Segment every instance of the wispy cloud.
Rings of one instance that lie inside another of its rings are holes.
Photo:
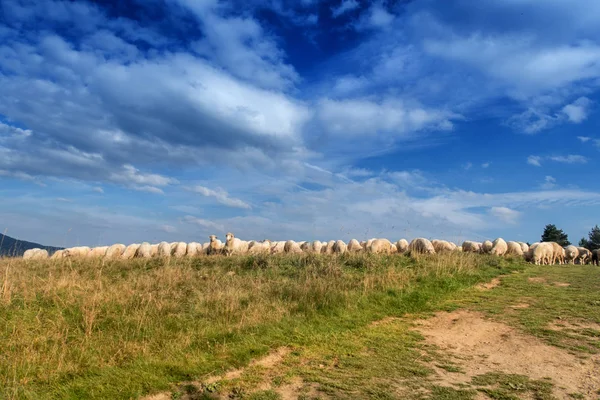
[[[552,156],[548,158],[551,160],[557,162],[571,164],[584,164],[588,162],[588,160],[586,157],[579,155],[568,155],[566,156]]]
[[[337,18],[343,14],[356,9],[360,6],[357,0],[342,0],[339,6],[331,8],[333,18]]]
[[[221,188],[213,189],[198,185],[188,188],[189,190],[207,197],[211,197],[215,198],[217,202],[226,206],[230,207],[246,209],[250,209],[252,208],[249,204],[245,202],[240,199],[230,197],[226,191]]]
[[[511,209],[507,207],[492,207],[490,210],[490,214],[499,219],[507,223],[512,224],[516,224],[521,216],[521,213],[515,210]]]
[[[527,158],[527,163],[534,166],[541,167],[541,163],[542,157],[538,156],[534,156],[532,155]]]

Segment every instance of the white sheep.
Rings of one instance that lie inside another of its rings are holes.
[[[210,235],[209,237],[210,241],[207,252],[208,255],[212,255],[221,254],[224,246],[222,242],[218,239],[216,235]]]
[[[51,259],[60,259],[64,257],[64,250],[58,250],[54,252],[50,258]]]
[[[285,242],[283,241],[277,241],[272,243],[271,244],[270,254],[279,254],[284,252]]]
[[[337,240],[332,247],[334,255],[335,254],[342,254],[346,253],[347,249],[347,247],[346,243],[341,240]]]
[[[533,258],[532,256],[533,262],[537,265],[549,265],[552,261],[554,252],[553,247],[550,243],[539,243],[538,245],[530,247],[530,249],[533,248]]]
[[[579,255],[578,260],[580,265],[581,264],[587,264],[587,262],[591,260],[592,256],[592,254],[590,250],[584,247],[578,247]]]
[[[159,250],[158,251],[159,245],[160,244],[152,244],[151,247],[151,257],[155,257],[158,256]]]
[[[523,254],[524,254],[528,253],[529,249],[529,246],[524,242],[518,242],[521,247]]]
[[[196,257],[202,254],[202,246],[200,243],[196,242],[191,242],[187,244],[187,251],[186,255],[189,257]]]
[[[388,239],[383,238],[381,239],[377,239],[371,240],[367,252],[374,254],[391,254],[393,246],[395,249],[395,245],[391,243]]]
[[[151,244],[147,242],[143,242],[137,249],[135,256],[135,257],[140,258],[151,258],[152,256],[152,246]]]
[[[552,264],[559,264],[559,265],[564,263],[565,256],[565,252],[564,248],[557,243],[555,242],[547,242],[552,245],[553,251]]]
[[[284,247],[284,252],[287,253],[294,253],[292,254],[302,253],[302,251],[300,247],[296,242],[292,240],[289,240],[285,242]]]
[[[48,257],[48,251],[44,249],[36,248],[32,249],[29,249],[25,251],[23,255],[23,259],[37,260],[42,259],[47,259]]]
[[[428,239],[424,238],[416,238],[411,241],[409,245],[409,250],[411,255],[418,254],[434,254],[436,253],[435,249],[432,244]]]
[[[141,244],[136,243],[128,245],[120,258],[124,260],[129,260],[134,258],[140,245]]]
[[[482,244],[477,242],[471,241],[464,241],[462,245],[462,250],[463,252],[476,253],[481,253],[482,251]]]
[[[519,243],[518,243],[514,241],[510,241],[508,242],[507,243],[507,249],[505,253],[505,255],[523,256],[523,252],[522,248]]]
[[[64,257],[73,258],[82,258],[86,256],[91,250],[90,247],[84,246],[77,246],[79,247],[74,247],[65,249],[64,256]]]
[[[485,254],[490,254],[491,251],[494,245],[490,240],[486,240],[482,243],[481,244],[481,249],[480,251]]]
[[[261,242],[255,242],[250,248],[249,246],[248,253],[251,254],[267,254],[270,252],[271,248],[271,241],[267,239],[266,239]]]
[[[493,246],[491,250],[490,249],[490,254],[498,256],[502,256],[507,252],[508,248],[507,243],[502,238],[498,238],[493,241]]]
[[[574,264],[576,259],[579,257],[579,251],[576,246],[570,245],[565,248],[565,259],[566,263],[573,264]]]
[[[123,244],[112,244],[108,249],[105,255],[105,258],[110,260],[115,259],[119,259],[123,253],[126,249],[126,246]]]
[[[453,245],[449,242],[442,240],[432,240],[431,243],[433,246],[436,253],[439,253],[450,252],[454,250],[456,246],[451,246]]]
[[[409,244],[407,240],[405,239],[400,239],[396,244],[397,249],[398,253],[405,253],[407,252],[409,248]]]
[[[93,248],[86,254],[86,258],[101,258],[105,256],[107,251],[109,247],[107,246],[100,246],[102,247],[97,247]]]
[[[361,252],[363,249],[360,243],[355,239],[351,239],[348,244],[347,247],[347,251],[350,252]]]
[[[184,257],[187,253],[187,243],[185,242],[177,242],[177,243],[174,248],[172,246],[171,249],[171,255],[176,258],[180,258]]]
[[[240,240],[240,239],[235,237],[233,233],[229,232],[226,235],[226,242],[224,246],[224,254],[228,256],[235,254],[245,254],[248,250],[248,242]]]
[[[167,257],[167,258],[171,257],[171,244],[167,242],[164,241],[158,244],[158,256],[161,257]]]

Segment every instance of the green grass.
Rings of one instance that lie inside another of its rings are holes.
[[[322,396],[388,398],[401,391],[401,379],[426,377],[431,371],[418,362],[420,338],[405,327],[389,324],[374,330],[368,328],[371,322],[387,317],[434,311],[452,295],[498,275],[525,268],[522,263],[504,259],[457,253],[449,255],[418,258],[363,255],[336,257],[307,255],[259,257],[218,257],[177,260],[138,260],[118,262],[53,260],[30,262],[8,259],[0,261],[0,398],[126,399],[170,389],[182,382],[201,382],[205,377],[245,365],[251,360],[282,346],[292,349],[280,374],[268,377],[275,384],[285,384],[295,375],[317,385]],[[249,389],[265,377],[260,368],[250,368],[237,382],[218,384],[213,387],[193,385],[173,390],[173,396],[194,396],[201,398],[217,392],[256,398],[275,398],[272,391],[255,392]]]

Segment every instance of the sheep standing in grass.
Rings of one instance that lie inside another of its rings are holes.
[[[302,253],[302,251],[300,247],[296,242],[292,240],[289,240],[284,243],[284,252],[287,253],[297,254]]]
[[[552,246],[553,252],[553,254],[551,262],[553,264],[564,264],[565,252],[564,248],[557,243],[555,242],[547,242]]]
[[[334,255],[335,254],[342,254],[346,253],[347,249],[347,247],[346,243],[341,240],[337,240],[332,247]]]
[[[355,252],[360,252],[364,249],[363,248],[359,242],[355,239],[351,239],[348,244],[347,247],[347,251],[350,252],[354,253]]]
[[[151,247],[151,257],[157,257],[158,255],[159,249],[158,251],[159,245],[160,244],[152,244]]]
[[[151,258],[152,256],[152,248],[151,244],[147,242],[143,242],[137,249],[135,256],[135,257],[140,258]]]
[[[58,250],[54,252],[50,258],[51,259],[60,259],[64,257],[64,250]]]
[[[273,254],[277,254],[284,253],[285,243],[287,242],[281,241],[276,241],[271,244],[271,248],[270,253]]]
[[[316,254],[320,254],[322,250],[323,246],[322,242],[318,241],[313,241],[311,245],[311,252]]]
[[[579,255],[579,251],[576,246],[570,245],[566,247],[565,248],[565,263],[572,264],[574,264]]]
[[[490,250],[490,254],[498,256],[502,256],[507,252],[508,248],[507,243],[501,238],[496,238],[498,239],[494,240],[492,249]]]
[[[482,250],[482,245],[479,243],[471,241],[464,241],[462,245],[462,250],[463,252],[476,253],[480,253]]]
[[[388,239],[374,239],[373,241],[372,239],[370,246],[369,246],[367,251],[370,253],[375,254],[391,254],[392,252],[392,247],[395,247],[395,245],[391,243]]]
[[[519,243],[513,241],[509,241],[508,243],[507,241],[507,250],[505,254],[505,255],[510,256],[508,255],[515,256],[523,256],[523,252],[522,248]]]
[[[591,251],[584,247],[578,247],[579,255],[578,260],[579,264],[587,264],[587,262],[591,260],[592,255]]]
[[[551,263],[553,258],[554,251],[553,246],[549,243],[540,243],[537,245],[532,247],[533,255],[532,259],[535,265],[547,265]]]
[[[196,257],[202,254],[202,246],[200,243],[194,242],[189,242],[187,246],[187,251],[186,255],[189,257]]]
[[[64,257],[71,258],[82,258],[87,256],[87,255],[91,250],[89,247],[85,246],[77,246],[79,247],[74,247],[65,249],[64,256]]]
[[[456,246],[452,246],[449,242],[442,240],[433,240],[431,242],[433,246],[436,253],[440,253],[449,252],[453,251]]]
[[[248,248],[248,242],[240,240],[240,239],[235,237],[233,233],[229,232],[226,235],[226,240],[223,251],[225,255],[229,256],[233,254],[243,254],[247,252]]]
[[[224,246],[220,240],[219,239],[218,240],[216,235],[210,235],[209,237],[210,241],[207,252],[208,255],[214,255],[221,254]]]
[[[250,248],[249,246],[248,253],[251,254],[267,254],[270,252],[272,244],[270,240],[265,240],[261,242],[255,242]]]
[[[29,249],[25,251],[23,255],[23,259],[38,260],[42,259],[46,259],[48,258],[48,254],[47,250],[38,248],[33,248],[35,249]]]
[[[409,245],[409,250],[411,255],[422,254],[435,254],[435,249],[432,244],[428,239],[424,238],[416,238],[411,241]]]
[[[105,256],[107,251],[109,247],[107,246],[100,246],[102,247],[97,247],[93,248],[86,254],[86,258],[101,258]]]
[[[489,254],[494,246],[493,242],[489,241],[491,240],[487,240],[482,243],[481,242],[480,251],[485,254]]]
[[[400,239],[396,244],[397,252],[401,254],[406,253],[409,249],[409,244],[407,240],[405,239]]]
[[[522,242],[517,242],[521,247],[523,254],[525,254],[529,251],[529,247],[526,243]]]
[[[110,260],[115,259],[119,259],[123,253],[126,249],[126,246],[123,244],[112,244],[108,249],[105,255],[105,258]]]
[[[171,257],[171,247],[170,243],[164,241],[158,244],[158,256],[161,257]]]
[[[137,251],[140,246],[140,244],[135,243],[128,246],[127,246],[120,258],[124,260],[128,260],[133,259],[136,255]]]

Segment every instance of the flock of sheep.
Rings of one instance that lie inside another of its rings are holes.
[[[584,264],[591,263],[598,265],[600,249],[592,251],[582,247],[568,246],[564,248],[554,242],[535,243],[530,246],[522,242],[506,241],[501,238],[491,241],[480,242],[466,241],[459,246],[449,241],[418,238],[408,242],[404,238],[394,243],[386,239],[372,239],[361,242],[353,239],[346,243],[341,240],[325,242],[316,241],[310,242],[280,241],[243,241],[228,232],[224,244],[214,235],[209,236],[210,241],[203,244],[195,242],[188,243],[182,242],[151,244],[147,242],[127,246],[120,244],[92,248],[83,246],[57,250],[51,257],[45,249],[30,249],[25,252],[23,258],[28,259],[55,259],[77,257],[113,259],[123,259],[165,257],[191,257],[215,255],[250,254],[305,253],[339,254],[364,252],[379,254],[432,254],[458,251],[503,256],[519,256],[532,263],[544,265],[574,263]]]

